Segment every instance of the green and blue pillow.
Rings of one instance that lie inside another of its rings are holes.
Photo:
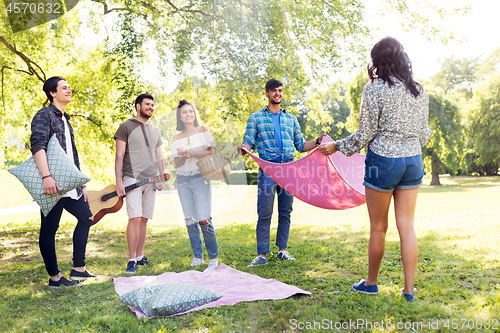
[[[17,177],[40,207],[45,217],[61,198],[63,194],[88,182],[91,179],[86,176],[75,166],[74,162],[61,147],[55,133],[49,141],[47,148],[47,156],[49,171],[61,190],[59,194],[47,195],[44,193],[42,176],[36,164],[34,156],[32,156],[19,166],[7,170],[12,174]]]
[[[121,295],[118,299],[131,307],[140,310],[147,316],[165,316],[186,311],[191,309],[220,299],[221,295],[209,289],[197,286],[173,283],[163,283],[165,284],[150,285],[141,287]]]

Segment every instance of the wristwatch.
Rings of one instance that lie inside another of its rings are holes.
[[[316,140],[315,145],[317,146],[321,145],[320,144],[319,138],[320,140],[319,136]]]

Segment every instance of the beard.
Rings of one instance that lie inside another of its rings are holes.
[[[281,99],[278,101],[273,100],[275,99],[269,99],[269,102],[274,105],[280,105],[282,100]]]
[[[148,114],[141,108],[139,111],[141,117],[142,117],[146,119],[150,119],[151,117],[152,116]]]

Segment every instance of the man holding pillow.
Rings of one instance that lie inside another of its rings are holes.
[[[93,217],[88,204],[88,196],[84,185],[66,193],[45,217],[41,212],[41,223],[39,241],[40,249],[46,269],[50,277],[49,282],[49,288],[56,289],[67,287],[82,286],[78,282],[94,276],[85,269],[85,255],[88,236]],[[60,189],[57,183],[52,177],[49,170],[46,151],[49,140],[55,134],[61,146],[69,157],[73,160],[76,167],[80,168],[79,159],[74,140],[73,130],[69,122],[69,117],[66,113],[66,107],[72,100],[71,88],[63,77],[57,76],[49,78],[44,84],[43,89],[51,103],[37,112],[34,117],[31,124],[31,150],[43,179],[44,193],[50,195],[56,194]],[[58,229],[61,216],[63,208],[77,218],[78,222],[75,228],[73,236],[73,263],[74,267],[69,276],[72,281],[65,278],[61,273],[58,267],[55,246],[55,235]]]

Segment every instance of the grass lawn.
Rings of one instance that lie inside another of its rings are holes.
[[[500,177],[442,177],[443,187],[423,186],[419,195],[416,217],[416,228],[420,249],[416,286],[417,303],[405,303],[398,295],[403,286],[403,272],[394,217],[391,213],[386,250],[379,281],[380,294],[371,296],[355,293],[351,288],[351,284],[366,276],[369,229],[366,205],[343,211],[326,211],[295,200],[290,237],[289,252],[298,259],[292,262],[278,262],[274,254],[268,266],[251,268],[245,267],[255,256],[256,186],[215,186],[213,193],[213,219],[217,229],[220,251],[220,261],[239,270],[278,280],[312,292],[312,296],[296,296],[285,300],[249,302],[198,311],[179,316],[139,320],[117,297],[112,278],[124,275],[127,258],[125,231],[127,218],[125,210],[107,216],[91,229],[87,251],[87,268],[100,278],[85,282],[82,288],[52,291],[47,288],[48,279],[38,247],[39,213],[20,213],[15,215],[0,215],[0,314],[0,332],[284,332],[307,331],[377,332],[382,330],[396,332],[500,332],[500,253],[498,249],[500,230]],[[137,275],[152,275],[189,270],[192,255],[177,195],[164,191],[157,197],[155,217],[151,222],[145,252],[155,266],[139,269]],[[71,236],[76,221],[71,215],[64,213],[57,237],[57,247],[60,269],[67,277],[71,269],[72,245]],[[8,182],[8,190],[0,196],[0,208],[33,203],[15,180],[2,170],[2,182]],[[275,213],[270,240],[275,238],[277,222]],[[100,188],[102,184],[89,184],[90,188]]]

